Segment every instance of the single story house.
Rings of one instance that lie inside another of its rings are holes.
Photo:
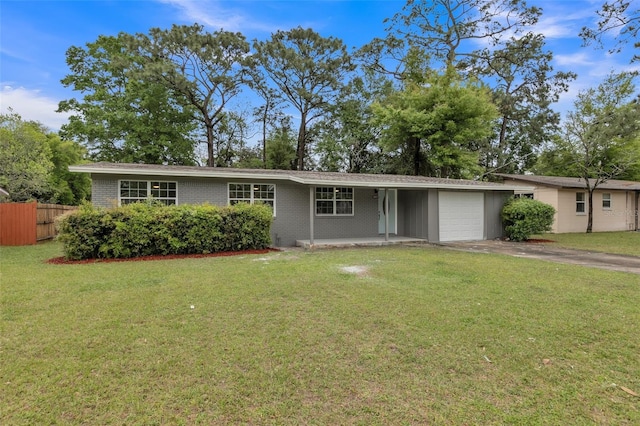
[[[70,171],[90,173],[92,181],[92,202],[98,206],[108,207],[137,201],[151,197],[167,204],[204,204],[227,205],[239,202],[265,202],[273,207],[272,241],[275,246],[293,246],[303,240],[312,243],[321,239],[341,239],[407,237],[435,242],[492,239],[504,236],[500,214],[505,201],[514,194],[514,190],[522,187],[487,182],[398,175],[355,174],[303,171],[198,167],[113,163],[95,163],[68,167]]]
[[[556,209],[556,213],[552,233],[586,232],[588,216],[588,192],[585,187],[585,182],[582,178],[567,177],[503,174],[495,174],[503,178],[503,182],[511,186],[523,186],[515,191],[517,195],[528,196],[551,205]],[[593,196],[593,231],[597,232],[635,230],[639,230],[639,214],[640,182],[635,181],[609,180],[597,186]]]

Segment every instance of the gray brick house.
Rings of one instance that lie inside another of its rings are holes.
[[[272,241],[275,246],[293,246],[301,240],[341,239],[400,236],[426,240],[432,242],[492,239],[503,236],[500,214],[504,201],[514,194],[515,186],[484,182],[411,176],[368,174],[357,174],[280,170],[218,168],[112,163],[95,163],[68,167],[71,172],[90,173],[92,181],[92,202],[98,206],[108,207],[137,201],[151,197],[167,204],[205,204],[226,205],[241,202],[265,202],[273,207]]]

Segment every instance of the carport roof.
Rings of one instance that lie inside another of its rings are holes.
[[[227,168],[213,167],[179,166],[99,162],[95,163],[70,166],[69,170],[73,172],[81,172],[102,175],[139,175],[143,176],[207,178],[244,179],[276,180],[293,182],[308,185],[386,188],[423,189],[432,188],[466,190],[483,190],[506,191],[521,190],[523,186],[506,185],[497,183],[457,179],[449,179],[429,177],[380,174],[357,174],[330,172],[279,170]]]
[[[547,176],[528,175],[508,174],[495,173],[495,175],[504,178],[533,184],[559,188],[576,188],[585,189],[585,182],[583,178],[569,177]],[[608,180],[598,185],[598,189],[619,190],[636,191],[640,190],[640,182],[635,181],[615,180]]]

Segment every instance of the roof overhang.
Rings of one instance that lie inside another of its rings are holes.
[[[167,166],[159,166],[150,168],[128,167],[124,164],[108,165],[101,164],[98,168],[93,164],[69,166],[69,171],[102,175],[122,175],[170,177],[236,179],[287,181],[309,186],[342,186],[366,188],[393,189],[443,189],[473,191],[517,191],[526,190],[533,191],[534,187],[525,187],[517,185],[509,185],[490,183],[485,184],[477,182],[470,184],[466,180],[456,184],[454,180],[449,180],[445,183],[437,182],[403,182],[384,180],[385,175],[375,175],[375,178],[363,179],[363,175],[340,174],[344,176],[357,176],[359,179],[339,178],[306,177],[290,174],[285,171],[266,171],[262,172],[258,170],[244,171],[240,169],[212,168],[199,167],[195,168],[174,168]]]

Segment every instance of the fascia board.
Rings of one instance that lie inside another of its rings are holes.
[[[220,169],[210,172],[204,170],[184,171],[168,170],[161,168],[154,169],[120,168],[103,167],[99,168],[81,165],[67,167],[69,171],[94,174],[121,175],[137,175],[171,177],[214,178],[289,181],[305,185],[324,186],[344,186],[366,188],[394,189],[398,188],[409,189],[444,189],[472,191],[476,190],[480,191],[487,190],[503,191],[528,190],[533,191],[534,187],[514,186],[502,186],[451,184],[407,182],[406,183],[394,182],[360,181],[340,180],[306,179],[290,175],[285,175],[254,173],[225,172]]]
[[[271,174],[220,172],[216,170],[215,172],[209,172],[200,170],[196,171],[183,171],[156,169],[146,169],[110,168],[106,167],[98,168],[86,167],[81,165],[79,166],[69,166],[69,171],[74,172],[81,172],[94,174],[121,175],[138,175],[151,176],[174,177],[189,177],[200,178],[205,177],[247,179],[255,179],[290,180],[290,176],[284,175],[280,176]]]

